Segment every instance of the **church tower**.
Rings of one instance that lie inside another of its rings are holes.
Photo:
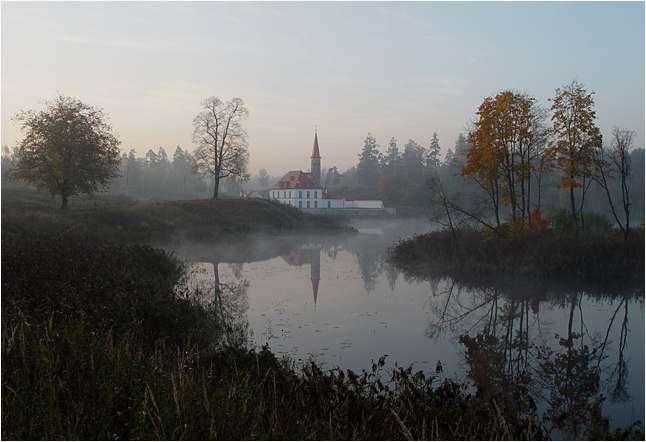
[[[315,135],[313,149],[311,157],[311,170],[312,178],[317,185],[321,186],[321,159],[320,155],[319,150],[317,135],[317,131],[315,131]]]

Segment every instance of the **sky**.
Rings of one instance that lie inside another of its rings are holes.
[[[401,151],[409,138],[426,147],[437,132],[443,155],[475,119],[477,108],[485,98],[507,89],[526,92],[547,108],[557,88],[576,80],[594,93],[597,124],[606,138],[614,126],[636,131],[635,147],[644,147],[645,117],[645,2],[243,2],[1,2],[1,144],[13,148],[23,136],[11,118],[20,110],[39,109],[62,93],[104,110],[125,152],[135,149],[139,157],[162,146],[171,158],[177,146],[193,152],[192,121],[201,109],[200,101],[215,95],[225,102],[235,97],[243,99],[250,113],[243,125],[248,134],[251,175],[263,167],[273,177],[291,170],[309,170],[315,128],[318,136],[323,168],[337,166],[341,172],[356,164],[368,132],[374,136],[384,152],[393,136]]]

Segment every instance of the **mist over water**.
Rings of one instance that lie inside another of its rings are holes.
[[[604,395],[603,413],[609,415],[617,426],[627,426],[637,419],[644,421],[644,292],[611,296],[603,293],[547,293],[536,295],[507,293],[492,287],[466,288],[447,278],[439,280],[413,278],[403,273],[386,261],[388,249],[399,240],[429,231],[431,226],[423,219],[403,221],[362,220],[355,222],[359,235],[347,237],[320,236],[262,237],[236,244],[196,244],[174,247],[176,256],[189,262],[187,287],[202,289],[204,303],[214,302],[216,286],[220,288],[220,303],[227,313],[247,323],[255,345],[268,345],[278,356],[285,355],[297,362],[313,358],[329,369],[370,370],[372,362],[387,354],[386,369],[396,364],[443,379],[447,377],[494,390],[512,390],[521,384],[536,402],[540,414],[561,415],[566,408],[579,410],[580,415],[570,418],[584,420],[596,397]],[[442,372],[436,371],[441,360]]]

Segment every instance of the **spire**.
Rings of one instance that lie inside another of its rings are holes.
[[[318,142],[317,135],[317,131],[315,128],[315,135],[313,149],[312,153],[311,158],[321,158],[320,156]]]
[[[317,130],[315,127],[315,135],[313,149],[311,159],[311,170],[312,178],[319,187],[321,184],[321,159],[319,151],[318,141],[317,134]]]

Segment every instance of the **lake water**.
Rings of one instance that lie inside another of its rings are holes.
[[[644,423],[644,291],[615,296],[577,291],[562,293],[529,291],[513,295],[494,288],[465,288],[448,279],[427,281],[407,276],[385,261],[387,251],[397,240],[430,230],[424,219],[395,224],[377,221],[358,223],[359,235],[346,238],[322,237],[305,237],[275,240],[264,238],[241,246],[203,245],[175,249],[176,254],[190,263],[189,285],[200,287],[206,295],[204,302],[212,301],[215,285],[222,289],[222,305],[227,312],[247,322],[255,344],[259,346],[267,344],[277,355],[286,355],[296,362],[314,358],[326,368],[338,367],[359,372],[386,354],[386,369],[396,364],[432,375],[468,382],[473,390],[477,386],[497,391],[508,391],[522,385],[536,402],[540,415],[546,413],[561,420],[584,421],[596,396],[603,395],[603,414],[610,416],[616,426],[626,426],[638,418]],[[443,371],[436,372],[440,362]]]

